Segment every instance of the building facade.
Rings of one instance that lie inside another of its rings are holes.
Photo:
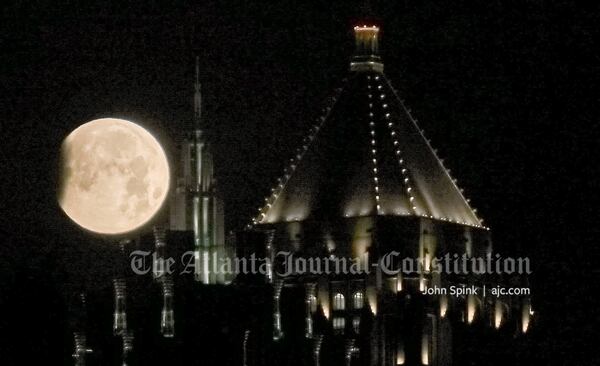
[[[278,361],[285,364],[344,365],[452,365],[469,358],[461,354],[453,354],[454,345],[466,339],[456,336],[480,327],[517,334],[527,332],[532,311],[528,298],[491,297],[484,294],[484,288],[500,284],[501,278],[469,273],[444,274],[434,270],[436,258],[491,258],[494,254],[489,230],[478,216],[404,103],[384,73],[384,66],[379,54],[379,28],[371,24],[354,27],[356,49],[350,63],[350,73],[329,99],[320,117],[316,119],[262,206],[247,228],[248,232],[263,233],[263,239],[250,239],[238,243],[239,254],[243,256],[256,251],[273,259],[274,272],[267,274],[265,281],[273,286],[273,342],[279,343]],[[336,263],[355,260],[365,271],[358,273],[312,273],[301,269],[289,276],[290,263],[310,263],[306,267],[317,268],[316,261],[322,258],[321,267],[335,268]],[[407,274],[402,258],[416,258],[419,266]],[[404,268],[398,273],[382,270],[381,265],[386,263],[397,269]],[[288,354],[294,354],[304,362],[290,362]],[[453,289],[470,289],[459,295]],[[432,294],[422,294],[429,288]]]
[[[371,24],[354,27],[356,49],[350,63],[349,74],[327,100],[320,116],[316,118],[256,215],[230,242],[224,236],[223,205],[214,177],[212,152],[201,113],[201,98],[198,64],[196,70],[193,128],[181,145],[181,160],[171,200],[169,226],[155,228],[153,235],[122,249],[154,251],[152,276],[139,276],[122,272],[114,281],[111,295],[81,300],[101,311],[87,312],[89,320],[76,322],[74,360],[77,365],[100,364],[238,365],[247,366],[289,365],[440,366],[470,364],[515,364],[513,353],[498,347],[511,347],[528,332],[533,312],[528,296],[487,296],[483,288],[519,283],[520,279],[499,274],[437,271],[438,258],[494,259],[490,232],[477,214],[384,73],[384,65],[379,54],[379,28]],[[222,259],[241,262],[258,259],[260,270],[229,273],[214,270]],[[113,308],[112,333],[104,331],[108,309]],[[181,259],[191,252],[192,272]],[[166,271],[169,258],[173,258],[174,271]],[[451,288],[464,289],[463,293],[442,292]],[[414,266],[407,270],[405,258],[411,259]],[[108,305],[101,299],[115,299]]]

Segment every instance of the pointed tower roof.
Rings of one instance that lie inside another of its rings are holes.
[[[323,116],[316,121],[277,183],[254,219],[252,224],[265,224],[337,217],[348,217],[384,215],[399,216],[418,216],[476,227],[483,227],[481,221],[434,150],[401,98],[383,73],[383,65],[378,53],[379,30],[378,26],[362,25],[354,28],[357,49],[350,63],[351,75],[336,92],[323,112]]]

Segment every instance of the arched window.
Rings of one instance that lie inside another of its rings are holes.
[[[362,292],[358,291],[359,292],[355,292],[353,296],[353,308],[356,309],[362,309],[364,306],[364,296]]]
[[[317,308],[317,299],[315,295],[309,295],[308,298],[308,304],[310,312],[312,313],[316,312]]]
[[[345,300],[344,296],[340,293],[336,293],[333,299],[333,310],[345,310]]]

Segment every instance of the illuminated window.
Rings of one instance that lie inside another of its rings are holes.
[[[362,309],[364,305],[364,296],[362,292],[355,292],[353,296],[353,308],[356,309]]]
[[[315,295],[309,295],[308,300],[308,304],[309,308],[312,313],[316,312],[317,308],[317,299]]]
[[[341,317],[335,317],[333,320],[333,330],[339,333],[343,332],[345,327],[345,318]]]
[[[424,252],[423,258],[424,266],[425,271],[428,272],[430,271],[430,267],[431,261],[430,254],[428,248],[424,248],[423,252]]]
[[[353,319],[352,323],[354,331],[357,335],[360,331],[360,318],[359,316],[355,316]]]
[[[344,296],[340,293],[336,293],[333,299],[333,310],[345,310],[345,300]]]
[[[274,328],[277,330],[275,331],[280,331],[281,329],[281,314],[277,312],[275,313],[274,314]]]
[[[306,329],[305,336],[308,338],[312,338],[313,334],[313,321],[311,316],[308,316],[306,319]]]

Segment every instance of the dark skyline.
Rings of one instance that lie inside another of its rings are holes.
[[[125,117],[149,127],[176,159],[176,144],[192,121],[194,54],[200,57],[204,120],[212,136],[217,174],[225,199],[228,230],[239,229],[256,210],[302,138],[311,120],[318,116],[329,93],[346,75],[353,44],[350,27],[361,20],[360,2],[332,4],[284,2],[266,5],[242,2],[193,4],[183,3],[168,10],[149,4],[105,5],[6,4],[2,12],[2,108],[6,114],[2,123],[2,213],[0,228],[5,239],[0,250],[1,292],[1,307],[22,310],[23,323],[35,334],[18,346],[9,347],[10,354],[34,344],[47,355],[55,333],[45,325],[66,319],[47,313],[40,305],[46,300],[59,305],[66,288],[77,287],[81,268],[100,265],[94,255],[103,253],[103,246],[72,225],[60,211],[55,199],[56,159],[61,141],[75,126],[101,116]],[[578,349],[590,342],[592,324],[582,322],[584,293],[575,284],[591,270],[592,256],[584,244],[587,234],[576,230],[571,222],[587,223],[594,211],[582,192],[593,185],[592,171],[578,179],[576,166],[585,158],[581,147],[597,144],[591,132],[596,123],[588,109],[598,96],[592,96],[590,82],[597,72],[592,36],[596,31],[597,13],[567,2],[554,4],[538,1],[509,6],[498,2],[473,7],[404,2],[376,2],[372,11],[382,28],[382,55],[387,74],[491,230],[497,252],[531,256],[535,273],[531,276],[534,304],[541,318],[532,352],[543,354],[558,365],[575,354],[582,360],[591,360]],[[19,294],[19,286],[37,286],[40,290],[33,294]],[[15,327],[21,320],[3,319],[0,326]]]

